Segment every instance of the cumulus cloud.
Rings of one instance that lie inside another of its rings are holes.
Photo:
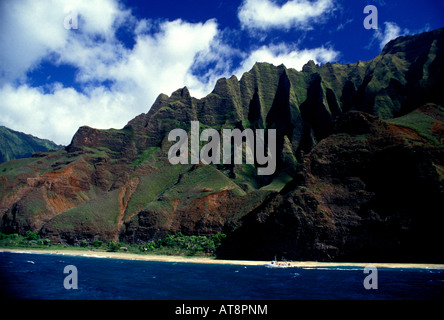
[[[280,6],[272,0],[244,0],[238,11],[238,17],[241,23],[242,28],[247,29],[267,30],[273,28],[283,28],[288,29],[292,27],[297,27],[307,29],[311,28],[310,24],[320,22],[324,16],[334,9],[333,0],[317,0],[313,2],[308,0],[291,0]]]
[[[99,87],[85,95],[71,88],[66,88],[56,82],[50,93],[45,93],[39,88],[35,88],[25,85],[14,87],[8,84],[2,87],[0,93],[1,101],[2,122],[17,130],[37,135],[41,137],[48,138],[59,143],[67,144],[79,126],[89,124],[99,128],[109,128],[110,124],[116,123],[116,118],[125,119],[128,115],[125,106],[134,103],[134,98],[127,94],[112,92],[103,87]]]
[[[322,47],[310,49],[299,49],[282,43],[278,45],[263,46],[253,51],[248,58],[243,61],[240,67],[235,73],[239,78],[242,73],[251,69],[255,62],[267,62],[276,65],[284,64],[288,68],[293,68],[300,71],[305,64],[310,60],[312,60],[317,64],[335,61],[339,56],[340,53],[331,48],[326,47]]]
[[[44,2],[16,1],[7,6],[2,1],[0,43],[2,47],[0,59],[0,121],[11,128],[54,140],[59,143],[67,144],[79,126],[88,125],[99,128],[120,127],[139,113],[147,112],[158,94],[171,92],[188,83],[193,90],[200,91],[201,83],[190,71],[197,53],[210,50],[210,45],[217,32],[217,22],[211,19],[203,23],[188,23],[181,20],[159,22],[157,32],[149,34],[150,23],[145,20],[136,21],[129,11],[122,9],[116,1],[76,1],[71,4],[54,0]],[[81,92],[57,82],[36,88],[27,84],[27,73],[38,67],[44,59],[56,65],[67,64],[76,67],[76,80],[82,88]],[[116,37],[115,32],[124,23],[135,27],[135,43],[132,49],[126,48]],[[78,30],[66,30],[62,22],[74,7],[79,16]],[[106,81],[112,85],[108,86],[102,85]]]
[[[310,59],[320,63],[334,60],[339,53],[326,47],[301,50],[291,45],[284,44],[265,46],[244,53],[229,42],[215,19],[194,23],[181,20],[150,20],[137,18],[117,0],[47,0],[43,1],[21,0],[17,1],[0,1],[0,61],[0,124],[21,131],[67,145],[78,128],[83,125],[99,128],[120,128],[137,115],[148,111],[157,96],[161,93],[170,94],[175,90],[186,85],[193,96],[202,97],[212,90],[217,79],[234,73],[239,77],[258,61],[265,61],[278,65],[283,63],[288,67],[299,69]],[[40,69],[43,62],[56,66],[67,65],[75,70],[74,87],[58,82],[28,79],[31,71]],[[289,19],[290,24],[306,22],[325,11],[324,6],[331,0],[319,0],[313,3],[303,0],[288,2],[284,9],[292,11],[296,5],[308,16]],[[64,26],[65,17],[73,11],[78,13],[78,30],[67,30]],[[123,29],[132,37],[132,44],[128,45],[118,37],[118,32]],[[243,4],[244,10],[250,2],[246,0]]]
[[[47,0],[45,1],[1,1],[0,8],[0,42],[5,50],[0,50],[0,84],[18,79],[23,81],[27,71],[37,67],[40,61],[50,53],[56,53],[60,56],[65,56],[70,53],[78,53],[79,41],[90,39],[98,35],[109,39],[113,37],[117,22],[121,23],[127,19],[128,11],[121,10],[116,1],[104,1],[100,0],[90,1],[67,1]],[[78,33],[64,28],[63,19],[69,14],[70,8],[75,8],[79,14],[81,32]]]
[[[374,39],[376,39],[379,43],[380,49],[383,49],[386,44],[390,41],[402,35],[408,34],[408,30],[401,31],[401,29],[396,23],[392,22],[385,22],[384,25],[385,27],[383,32],[379,29],[376,30],[374,35]]]
[[[141,34],[136,37],[136,44],[129,54],[117,64],[109,66],[105,71],[108,77],[117,81],[119,87],[124,91],[130,90],[127,86],[135,85],[143,90],[139,93],[144,94],[146,87],[157,94],[163,92],[167,94],[186,84],[192,89],[198,89],[200,82],[190,72],[190,68],[194,65],[196,55],[201,52],[207,52],[218,31],[216,22],[212,20],[202,23],[191,24],[180,20],[165,22],[160,27],[160,31],[154,35],[146,34]],[[145,101],[152,101],[153,97],[146,97]]]

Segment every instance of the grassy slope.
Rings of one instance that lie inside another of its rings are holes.
[[[400,117],[388,120],[386,121],[392,124],[404,127],[411,129],[415,131],[422,137],[430,141],[437,146],[441,145],[441,144],[437,136],[433,134],[432,130],[434,125],[437,121],[431,117],[423,113],[418,110],[414,110],[414,111]],[[444,113],[444,108],[440,106],[438,107],[440,111]]]
[[[65,230],[74,230],[79,226],[86,226],[90,225],[102,231],[109,231],[114,229],[116,225],[119,212],[118,194],[119,190],[117,189],[107,193],[100,197],[91,200],[77,207],[70,209],[55,217],[48,223],[52,225]]]

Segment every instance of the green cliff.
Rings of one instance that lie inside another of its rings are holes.
[[[50,150],[57,150],[63,147],[56,144],[51,141],[44,139],[40,139],[31,135],[26,134],[9,129],[3,126],[0,126],[0,163],[16,159],[31,157],[34,153],[41,152],[46,152]]]

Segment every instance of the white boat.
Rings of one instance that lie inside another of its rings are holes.
[[[280,262],[276,260],[276,257],[275,260],[270,262],[270,263],[264,265],[265,267],[270,268],[289,268],[293,267],[290,262]]]

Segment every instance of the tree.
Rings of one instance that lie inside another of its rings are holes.
[[[96,240],[93,242],[93,246],[96,248],[98,248],[102,246],[103,242],[104,241]]]
[[[113,241],[110,241],[108,244],[109,250],[113,252],[117,251],[119,250],[119,246]]]
[[[26,231],[25,235],[26,239],[31,241],[32,240],[38,240],[40,238],[38,234],[34,232],[32,232],[29,230],[27,231]]]

